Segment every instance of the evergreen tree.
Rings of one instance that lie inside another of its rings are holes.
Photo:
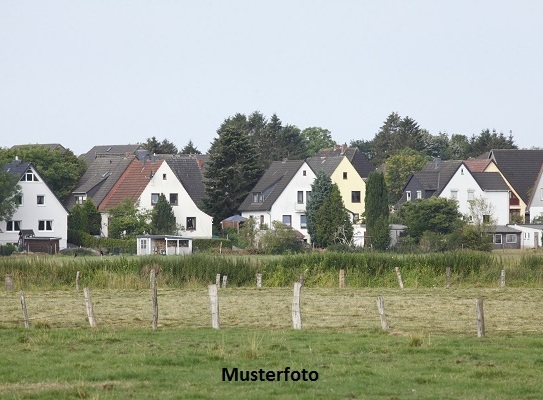
[[[68,219],[68,241],[71,243],[81,245],[82,243],[81,234],[84,233],[92,235],[101,235],[101,215],[97,208],[93,203],[91,199],[87,199],[84,204],[78,204],[72,209]]]
[[[180,154],[198,154],[196,155],[202,154],[194,145],[191,139],[185,146],[180,152]]]
[[[5,168],[0,168],[0,221],[6,221],[11,219],[17,208],[17,200],[21,194],[19,185],[18,184],[18,177],[10,173],[4,172]]]
[[[204,201],[204,207],[207,212],[214,217],[214,223],[217,228],[221,220],[237,213],[238,207],[259,179],[263,171],[247,132],[247,121],[244,115],[238,114],[232,118],[226,119],[218,130],[218,137],[213,141],[209,153],[208,167],[205,174],[206,180],[206,197]]]
[[[367,233],[370,238],[369,242],[375,249],[382,250],[387,249],[390,243],[389,226],[388,216],[389,218],[388,193],[383,173],[377,172],[371,172],[366,183],[365,212]]]
[[[146,149],[149,153],[154,154],[177,154],[178,150],[176,146],[165,138],[162,142],[159,142],[155,136],[147,139],[146,142],[142,145],[144,149]]]
[[[332,184],[331,180],[323,171],[319,171],[316,175],[316,178],[311,186],[311,196],[307,202],[306,209],[307,230],[312,242],[316,246],[321,246],[318,240],[317,227],[317,215],[320,208],[326,199],[329,197],[332,190]]]
[[[330,195],[326,197],[316,214],[316,242],[323,247],[327,247],[342,240],[350,242],[353,234],[353,227],[348,213],[345,209],[342,197],[337,184],[332,184]]]
[[[155,204],[151,214],[151,232],[154,234],[170,235],[176,233],[176,221],[174,213],[172,207],[166,198],[164,194],[160,194],[156,204]]]

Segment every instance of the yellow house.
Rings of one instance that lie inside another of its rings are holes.
[[[350,214],[353,222],[357,222],[360,218],[365,208],[364,204],[366,187],[365,182],[356,170],[347,157],[343,156],[333,156],[329,157],[310,157],[306,161],[316,175],[319,171],[323,171],[338,187],[340,192],[346,209]]]

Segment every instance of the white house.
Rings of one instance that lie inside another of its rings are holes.
[[[137,255],[183,255],[192,253],[192,239],[187,237],[168,235],[139,235],[136,237],[137,241]]]
[[[311,195],[311,185],[316,177],[314,172],[304,160],[286,160],[282,161],[274,161],[246,198],[238,209],[245,218],[253,217],[261,226],[265,225],[271,227],[273,221],[279,221],[302,233],[306,242],[311,241],[307,232],[306,217],[306,204]]]
[[[46,247],[37,251],[55,252],[67,247],[67,226],[68,212],[31,163],[15,160],[5,166],[3,171],[17,176],[19,185],[21,189],[21,195],[17,200],[17,208],[10,221],[0,221],[0,244],[19,244],[20,231],[24,230],[28,234],[33,234],[34,238],[31,242],[52,243],[58,243],[58,248],[50,248]]]
[[[523,249],[529,249],[538,248],[542,247],[543,224],[512,224],[507,226],[521,231],[520,248]]]
[[[536,218],[543,217],[543,164],[540,169],[539,173],[531,194],[530,199],[527,206],[529,210],[529,214],[532,222]]]
[[[366,234],[367,229],[365,224],[353,224],[353,245],[359,247],[363,247],[366,245],[366,241],[369,239]],[[390,244],[391,248],[395,247],[398,243],[400,239],[404,234],[407,228],[407,226],[399,224],[389,224]]]

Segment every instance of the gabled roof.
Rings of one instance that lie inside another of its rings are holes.
[[[464,162],[460,160],[447,160],[438,162],[434,161],[431,161],[426,164],[421,171],[415,173],[420,182],[427,186],[429,190],[435,190],[434,195],[438,196]]]
[[[134,153],[141,148],[143,148],[141,144],[130,144],[126,145],[101,145],[95,146],[86,153],[80,156],[86,161],[87,165],[91,165],[94,159],[104,157],[108,158],[113,156],[124,158],[128,155],[136,154]]]
[[[269,210],[286,187],[305,162],[304,160],[286,160],[282,161],[274,161],[242,203],[238,209],[240,211],[265,211]],[[263,203],[253,203],[253,193],[263,193]]]
[[[480,187],[484,191],[510,191],[509,187],[501,175],[497,172],[472,172],[472,175]]]
[[[151,161],[140,161],[135,157],[130,164],[106,196],[99,206],[100,211],[111,209],[120,204],[127,198],[134,202],[138,199],[145,188],[148,184],[151,178],[163,162],[163,160]]]
[[[492,161],[493,160],[487,159],[471,158],[469,159],[464,161],[465,164],[471,172],[484,172],[485,170]]]
[[[15,160],[3,166],[2,172],[7,173],[9,173],[18,177],[19,178],[23,177],[22,176],[28,169],[28,168],[33,165],[29,162],[23,162],[19,160]]]
[[[101,157],[94,159],[92,163],[76,185],[76,187],[66,201],[66,207],[70,209],[75,205],[75,201],[74,194],[86,194],[92,201],[95,206],[99,207],[101,203],[135,157],[121,157],[115,156],[113,157]]]
[[[344,156],[330,156],[326,157],[311,157],[306,159],[307,163],[314,172],[316,174],[321,171],[325,173],[329,177],[332,175],[342,161]]]
[[[199,205],[200,201],[204,198],[206,194],[202,171],[199,166],[198,160],[196,157],[183,155],[181,156],[175,156],[164,158],[195,204]]]
[[[343,156],[347,157],[355,169],[359,174],[364,179],[368,177],[370,173],[375,171],[376,169],[365,154],[360,151],[357,147],[348,147],[345,145],[335,145],[334,147],[321,149],[317,154],[316,157],[334,157]]]
[[[60,149],[62,150],[66,149],[62,145],[58,143],[53,143],[41,144],[35,143],[37,144],[30,144],[14,145],[10,148],[13,149],[28,147],[32,147],[36,146],[49,148],[52,150]]]
[[[529,203],[536,180],[543,162],[543,150],[528,150],[506,149],[491,150],[489,157],[490,159],[494,160],[499,170],[511,185],[515,191],[521,198],[525,204]]]
[[[543,179],[543,163],[540,169],[532,190],[536,190],[537,189],[539,184]],[[531,196],[529,201],[527,204],[528,207],[531,207],[534,199],[534,196]],[[542,184],[543,186],[543,181]]]

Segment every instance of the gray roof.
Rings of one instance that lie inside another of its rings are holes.
[[[543,162],[543,150],[531,150],[499,149],[491,151],[488,157],[494,160],[500,171],[524,202],[528,204],[530,200],[533,188],[536,183],[537,178]]]
[[[14,145],[10,148],[13,149],[28,147],[31,147],[36,146],[50,148],[51,150],[62,149],[66,149],[62,145],[58,143],[53,143],[41,144],[35,143],[37,144],[30,144]]]
[[[91,165],[94,159],[102,157],[110,157],[115,156],[124,158],[129,154],[135,154],[136,151],[143,147],[141,144],[130,144],[126,145],[101,145],[95,146],[86,153],[80,156],[86,161],[87,165]]]
[[[373,173],[376,169],[370,161],[366,154],[361,152],[357,147],[352,147],[346,148],[346,145],[340,146],[333,146],[335,147],[322,149],[317,153],[316,157],[329,157],[346,156],[362,178],[367,178],[372,171]]]
[[[19,178],[25,173],[32,164],[29,162],[23,162],[19,160],[15,160],[3,166],[2,172],[7,173],[13,174]]]
[[[283,161],[274,161],[242,203],[238,209],[240,211],[266,211],[270,210],[272,206],[294,176],[304,163],[304,160],[285,160]],[[263,194],[263,203],[253,203],[253,192],[258,192]]]
[[[344,156],[330,156],[326,157],[311,157],[306,159],[306,162],[315,173],[316,175],[319,171],[323,171],[329,178],[331,176],[343,159]]]
[[[471,172],[474,178],[483,191],[509,191],[510,189],[506,182],[504,180],[502,176],[497,172]]]
[[[70,210],[75,204],[74,194],[87,194],[87,198],[90,198],[95,206],[98,207],[121,176],[132,161],[134,157],[122,157],[114,156],[112,157],[99,157],[93,160],[93,161],[85,173],[80,179],[72,193],[66,201],[65,206]]]
[[[173,156],[164,158],[165,161],[170,167],[189,195],[198,206],[200,202],[206,195],[202,172],[199,167],[197,158],[190,156]]]
[[[420,172],[415,172],[414,174],[421,183],[428,188],[425,190],[435,190],[435,195],[438,196],[454,175],[458,169],[464,162],[460,160],[448,160],[436,163],[435,161],[431,161],[426,164]]]
[[[502,225],[496,225],[495,228],[494,232],[497,233],[513,233],[520,234],[521,232],[521,231],[508,226]]]

